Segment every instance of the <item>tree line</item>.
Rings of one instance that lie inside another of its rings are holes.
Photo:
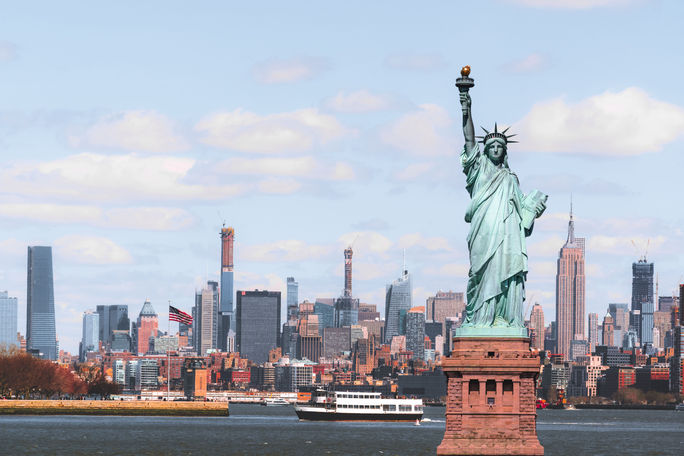
[[[63,398],[81,398],[87,394],[105,397],[119,392],[118,386],[106,380],[99,367],[87,366],[79,366],[76,374],[68,368],[57,364],[51,361],[37,358],[27,353],[12,349],[0,349],[0,398],[46,399],[58,397]]]

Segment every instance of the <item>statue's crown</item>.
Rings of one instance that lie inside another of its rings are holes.
[[[498,132],[498,127],[495,122],[495,127],[493,132],[490,132],[483,127],[481,127],[485,134],[484,136],[477,136],[475,137],[481,139],[480,143],[485,144],[489,140],[494,138],[503,140],[505,144],[512,143],[516,143],[518,142],[508,139],[516,136],[515,134],[511,135],[504,134],[509,130],[510,127],[508,127],[504,130],[502,132]]]

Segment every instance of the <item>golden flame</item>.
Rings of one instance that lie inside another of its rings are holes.
[[[464,77],[468,77],[470,73],[471,70],[469,65],[467,65],[463,67],[461,71],[461,76]]]

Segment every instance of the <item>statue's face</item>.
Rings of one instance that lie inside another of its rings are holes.
[[[490,159],[495,165],[499,165],[503,162],[506,152],[506,146],[502,142],[498,141],[492,141],[487,147],[487,155]]]

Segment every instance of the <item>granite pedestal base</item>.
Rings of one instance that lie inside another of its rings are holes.
[[[539,370],[539,357],[530,351],[530,342],[528,338],[465,337],[454,337],[454,348],[450,357],[443,361],[442,367],[447,379],[446,429],[443,440],[437,449],[437,455],[544,455],[544,450],[536,435],[536,404],[535,385]]]

